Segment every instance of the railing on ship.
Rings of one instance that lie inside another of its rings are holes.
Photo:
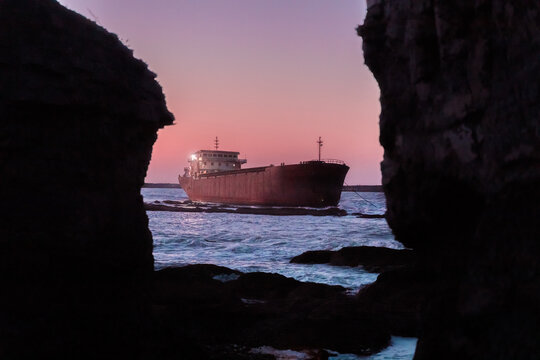
[[[265,171],[266,168],[274,166],[273,164],[268,166],[235,170],[215,171],[216,172],[203,173],[205,174],[200,173],[195,176],[197,178],[204,178],[220,176],[232,174],[248,173],[253,172],[260,172]],[[342,165],[347,165],[344,161],[337,159],[321,159],[320,161],[318,160],[303,161],[299,164],[322,163],[326,163]],[[283,162],[281,166],[285,165]]]
[[[322,161],[326,163],[330,163],[334,164],[345,165],[345,162],[341,160],[337,159],[323,159],[320,161]]]
[[[264,171],[267,167],[266,166],[264,167],[248,168],[244,169],[234,170],[230,170],[211,172],[203,174],[198,174],[199,177],[204,178],[220,176],[232,174],[237,174],[255,172],[260,172]]]
[[[301,164],[316,163],[320,162],[333,164],[346,165],[344,161],[337,159],[321,159],[320,161],[318,160],[313,160],[300,162]]]

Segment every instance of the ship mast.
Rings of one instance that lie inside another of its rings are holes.
[[[219,141],[217,135],[214,141],[215,150],[218,150],[219,146]]]
[[[320,136],[319,135],[319,140],[317,141],[318,147],[318,160],[320,163],[321,159],[321,149],[323,145],[323,142]]]

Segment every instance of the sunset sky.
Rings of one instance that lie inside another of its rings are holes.
[[[214,137],[219,136],[221,150],[239,151],[248,160],[247,167],[296,162],[317,158],[317,136],[323,137],[323,158],[343,159],[351,168],[346,180],[347,184],[380,184],[380,163],[383,151],[378,142],[379,89],[372,75],[364,64],[361,39],[356,34],[355,27],[364,20],[366,9],[365,0],[59,0],[61,4],[95,21],[117,35],[158,75],[157,79],[164,89],[168,106],[176,118],[175,125],[159,131],[146,181],[173,183],[186,164],[189,154],[199,149],[212,148]]]

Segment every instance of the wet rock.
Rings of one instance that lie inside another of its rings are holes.
[[[163,202],[164,204],[173,205],[180,205],[189,204],[192,202],[188,201],[182,201],[168,200],[164,200]]]
[[[294,257],[290,261],[291,263],[310,264],[329,264],[331,261],[332,255],[334,255],[336,251],[326,250],[315,250],[311,251],[308,251]]]
[[[437,292],[447,290],[445,283],[426,274],[414,267],[408,267],[384,272],[378,276],[377,281],[362,288],[356,296],[358,303],[358,311],[369,313],[378,323],[380,327],[386,329],[393,335],[409,337],[419,337],[422,333],[422,320],[426,313],[431,299]]]
[[[356,298],[346,295],[343,287],[301,282],[277,274],[255,273],[240,274],[239,279],[223,282],[215,279],[216,275],[238,273],[229,269],[206,265],[200,265],[171,269],[166,269],[156,272],[155,290],[153,298],[155,326],[157,334],[155,346],[159,349],[165,349],[177,339],[188,339],[199,348],[237,344],[243,347],[271,346],[280,349],[305,350],[330,349],[346,353],[369,354],[384,348],[389,342],[389,335],[369,314],[356,312]]]
[[[442,286],[431,294],[415,359],[496,358],[533,359],[539,354],[538,327],[540,320],[540,303],[529,300],[539,298],[540,269],[537,264],[540,256],[538,215],[540,211],[540,94],[540,64],[537,60],[540,55],[540,3],[531,1],[463,0],[449,2],[416,0],[396,1],[378,0],[369,2],[368,16],[358,32],[362,36],[366,63],[372,71],[381,89],[380,141],[385,151],[382,165],[383,185],[387,200],[387,220],[397,239],[417,252],[424,273],[432,274]]]
[[[140,193],[158,128],[172,123],[173,117],[167,110],[161,88],[155,80],[155,76],[142,61],[133,58],[132,51],[124,46],[116,36],[52,0],[6,0],[0,2],[0,113],[0,197],[2,201],[0,212],[0,284],[3,294],[0,298],[0,350],[2,358],[79,358],[82,353],[89,357],[133,357],[137,355],[148,311],[147,294],[153,267],[152,242]]]
[[[162,202],[145,203],[145,210],[150,211],[190,212],[221,213],[229,213],[244,214],[261,215],[284,216],[304,216],[308,215],[315,216],[346,216],[348,211],[335,207],[326,208],[322,209],[304,208],[299,207],[293,208],[271,207],[238,207],[234,205],[219,204],[215,205],[199,203],[195,203],[188,201],[176,201],[166,200]]]
[[[236,213],[247,214],[271,215],[280,216],[302,215],[321,216],[346,216],[347,214],[346,210],[340,209],[336,207],[327,208],[323,209],[301,208],[245,208],[241,207],[241,208],[236,209]]]
[[[338,266],[363,266],[367,271],[374,272],[380,272],[408,265],[412,265],[416,260],[415,253],[411,250],[403,250],[380,247],[358,246],[360,247],[345,247],[336,251],[324,250],[308,251],[291,259],[290,263],[315,264],[328,264]]]
[[[272,355],[272,358],[283,360],[293,360],[291,359],[300,360],[327,360],[329,357],[329,352],[325,350],[304,350],[300,351],[286,350],[280,350],[267,346],[264,346],[256,348],[250,350],[250,353],[261,354],[265,354]]]
[[[381,218],[385,218],[386,216],[386,214],[375,214],[357,213],[353,213],[350,215],[354,215],[360,218],[377,219]]]

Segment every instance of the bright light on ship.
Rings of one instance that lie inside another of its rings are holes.
[[[197,160],[197,156],[194,154],[191,155],[191,160]]]

